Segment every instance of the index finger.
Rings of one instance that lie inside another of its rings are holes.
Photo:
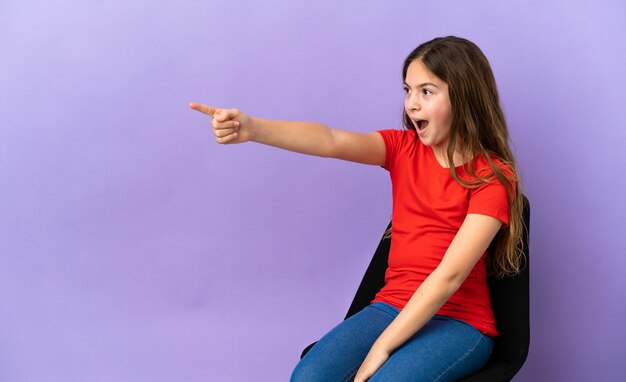
[[[214,116],[218,109],[213,107],[212,107],[202,104],[191,102],[190,104],[189,102],[189,107],[197,111],[201,112],[210,116]]]

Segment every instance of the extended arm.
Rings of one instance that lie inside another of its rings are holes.
[[[386,147],[383,140],[379,133],[357,133],[334,129],[319,123],[283,121],[251,117],[236,109],[219,109],[195,103],[190,103],[191,108],[213,117],[212,126],[217,142],[223,144],[243,143],[248,141],[252,141],[300,153],[346,160],[361,163],[381,166],[385,164]]]
[[[463,224],[450,245],[438,267],[426,279],[415,292],[405,307],[378,338],[358,372],[354,382],[363,381],[370,377],[386,360],[391,353],[403,344],[428,322],[455,291],[459,288],[488,247],[502,225],[501,221],[489,216],[476,214],[468,214]]]

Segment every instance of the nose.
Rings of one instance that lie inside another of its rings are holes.
[[[411,92],[407,95],[406,102],[406,107],[407,111],[417,111],[421,110],[421,103],[420,105],[418,94],[415,92]]]

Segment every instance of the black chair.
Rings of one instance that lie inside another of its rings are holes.
[[[515,276],[498,280],[488,277],[492,307],[495,317],[497,329],[500,335],[496,338],[491,356],[485,367],[478,372],[461,380],[463,382],[491,382],[510,381],[521,368],[527,357],[530,338],[529,315],[529,234],[530,205],[528,199],[524,196],[523,216],[525,227],[523,235],[523,242],[525,261],[522,272]],[[380,242],[360,285],[345,318],[346,319],[368,306],[375,295],[384,285],[384,277],[388,262],[388,256],[391,240],[383,238]],[[301,358],[316,344],[314,343],[303,350]]]

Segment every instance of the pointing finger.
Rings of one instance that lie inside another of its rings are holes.
[[[205,105],[197,103],[191,102],[190,104],[189,102],[189,107],[195,110],[203,113],[210,116],[214,116],[219,110],[219,109]]]

